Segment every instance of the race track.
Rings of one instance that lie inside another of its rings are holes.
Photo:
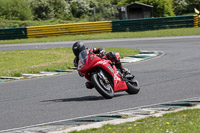
[[[133,72],[141,85],[141,90],[139,94],[135,95],[129,95],[124,92],[115,94],[117,95],[111,100],[105,100],[99,95],[95,89],[89,90],[85,88],[85,79],[78,76],[77,73],[69,74],[64,74],[56,76],[37,78],[10,82],[0,83],[0,131],[43,123],[84,116],[124,109],[165,102],[195,97],[198,97],[200,93],[200,36],[188,36],[184,37],[169,37],[155,38],[133,39],[120,39],[89,41],[83,41],[89,46],[96,46],[103,47],[107,46],[112,47],[116,47],[135,48],[144,50],[163,51],[164,55],[158,58],[138,63],[124,65]],[[57,42],[55,43],[42,43],[26,44],[4,45],[0,45],[0,51],[5,50],[33,49],[40,48],[70,47],[74,42]]]

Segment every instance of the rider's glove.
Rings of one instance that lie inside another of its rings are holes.
[[[100,50],[99,53],[100,58],[101,57],[105,56],[106,50],[103,48],[98,49]]]
[[[105,50],[101,50],[99,53],[100,58],[101,57],[105,56]]]

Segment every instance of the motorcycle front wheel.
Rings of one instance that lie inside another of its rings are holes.
[[[126,82],[128,89],[125,91],[129,94],[136,94],[140,91],[140,87],[139,82],[135,79],[130,80],[132,81]]]
[[[113,98],[114,96],[114,92],[112,87],[111,84],[107,83],[106,83],[105,79],[103,79],[97,74],[93,74],[91,77],[91,81],[95,88],[104,98],[109,99]]]

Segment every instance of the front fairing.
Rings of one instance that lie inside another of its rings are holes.
[[[85,65],[86,65],[87,58],[88,54],[88,50],[84,50],[79,53],[79,58],[81,62]]]
[[[95,64],[102,59],[100,58],[94,54],[91,50],[91,49],[87,50],[83,50],[79,55],[78,71],[84,74],[84,73],[88,73],[94,65]]]
[[[80,52],[79,55],[78,69],[78,71],[83,70],[81,69],[85,69],[85,67],[87,60],[88,51],[86,50],[84,50]]]

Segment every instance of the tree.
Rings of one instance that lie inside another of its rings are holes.
[[[200,10],[200,0],[173,0],[173,5],[175,14],[177,15],[181,15],[190,13],[194,13],[194,8],[196,8]]]
[[[72,0],[70,1],[71,11],[74,17],[78,17],[78,18],[82,16],[83,15],[87,15],[90,10],[91,12],[91,9],[88,2],[84,0]]]
[[[174,12],[176,15],[180,15],[187,10],[188,2],[187,4],[186,0],[174,0],[173,7],[174,5]]]
[[[30,3],[34,17],[34,19],[37,19],[35,20],[40,19],[45,20],[53,18],[55,16],[54,12],[53,7],[52,8],[49,2],[49,0],[32,0]]]
[[[172,0],[123,0],[119,2],[118,1],[118,5],[122,6],[130,4],[133,4],[135,2],[143,3],[145,4],[152,5],[153,7],[153,13],[154,17],[159,17],[170,16],[174,16],[173,8],[171,7],[173,7],[173,3]]]
[[[14,20],[30,20],[32,19],[32,15],[29,3],[29,1],[25,0],[0,0],[0,17],[5,19]]]
[[[193,13],[194,12],[194,8],[196,8],[200,10],[200,0],[186,0],[187,6],[187,10],[183,13]]]
[[[137,1],[135,0],[122,0],[118,2],[118,6],[123,6],[127,5],[132,4]]]
[[[122,0],[111,0],[111,4],[114,5],[118,5],[116,4]]]
[[[70,5],[64,0],[49,0],[50,6],[50,8],[51,6],[54,12],[54,17],[56,18],[63,19],[68,18],[69,15],[70,17],[71,10]]]

